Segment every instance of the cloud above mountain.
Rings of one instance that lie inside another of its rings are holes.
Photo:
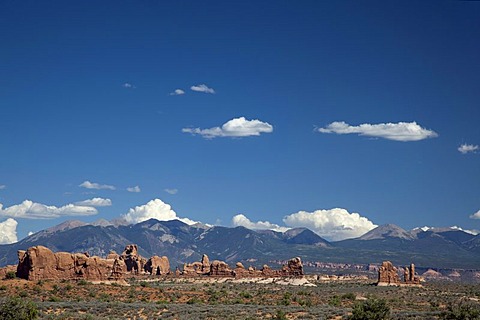
[[[63,216],[88,216],[97,214],[99,212],[94,207],[72,204],[68,204],[64,206],[60,207],[38,203],[36,203],[30,200],[24,200],[22,203],[8,207],[4,209],[2,204],[0,204],[0,216],[29,219],[51,219]]]
[[[12,218],[8,218],[8,219],[2,222],[0,222],[0,244],[9,244],[14,243],[18,241],[17,236],[16,227],[17,229],[18,222]]]
[[[185,218],[181,218],[177,216],[176,212],[172,209],[170,205],[166,203],[159,199],[154,199],[143,205],[132,208],[125,214],[121,216],[129,223],[133,224],[145,221],[153,218],[162,221],[179,220],[189,225],[192,225],[198,222]]]
[[[367,123],[356,126],[352,126],[345,122],[341,121],[342,122],[333,122],[326,126],[327,127],[316,129],[321,133],[350,134],[357,134],[363,136],[382,138],[390,140],[407,142],[408,141],[417,141],[436,137],[439,135],[435,132],[421,127],[415,122],[382,123],[378,124],[369,124]]]
[[[480,210],[479,210],[468,217],[472,218],[470,219],[480,219]]]
[[[240,118],[235,118],[225,123],[220,127],[215,127],[207,129],[193,128],[183,128],[182,132],[186,133],[190,133],[193,135],[200,135],[207,139],[212,139],[218,137],[239,137],[258,136],[263,133],[271,133],[273,130],[273,126],[266,122],[263,122],[257,119],[253,120],[248,120],[244,117],[238,117]]]
[[[95,189],[99,190],[103,189],[110,190],[114,190],[116,189],[114,186],[110,185],[95,183],[89,181],[85,181],[78,186],[81,187],[88,189]]]
[[[82,206],[101,207],[110,206],[112,205],[112,201],[110,199],[98,198],[91,198],[93,199],[82,200],[84,201],[75,202],[75,205]]]
[[[336,241],[345,239],[358,237],[377,227],[374,223],[357,213],[349,213],[346,209],[338,208],[326,210],[317,210],[313,212],[300,211],[284,217],[283,221],[287,227],[306,227],[328,240]]]
[[[233,227],[242,226],[246,228],[256,230],[272,230],[280,232],[284,232],[288,230],[290,228],[284,227],[282,227],[276,224],[271,223],[267,221],[260,221],[254,222],[247,218],[245,215],[241,214],[236,214],[232,219],[232,223]]]
[[[281,226],[267,221],[252,221],[243,214],[238,214],[232,218],[232,226],[242,226],[250,229],[271,230],[284,232],[292,228],[303,227],[308,228],[327,240],[336,241],[358,237],[373,229],[378,226],[365,217],[360,216],[358,213],[349,213],[347,210],[339,208],[325,210],[317,210],[313,212],[300,211],[286,216],[283,219],[285,226]]]

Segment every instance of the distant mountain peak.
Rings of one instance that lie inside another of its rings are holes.
[[[371,230],[362,236],[357,239],[362,240],[373,240],[377,239],[396,238],[407,240],[414,240],[416,237],[409,232],[398,226],[393,224],[385,224]]]
[[[66,221],[61,223],[55,226],[49,228],[45,230],[46,232],[51,233],[55,232],[68,230],[76,228],[87,225],[88,224],[79,220],[68,220]]]

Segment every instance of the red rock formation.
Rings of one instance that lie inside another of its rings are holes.
[[[397,270],[390,261],[384,261],[380,267],[378,273],[378,285],[380,285],[399,284],[400,282],[398,275]]]
[[[215,260],[211,263],[210,268],[209,276],[229,277],[234,276],[234,271],[229,268],[228,264],[222,261],[216,260]]]
[[[208,272],[206,273],[203,272],[203,267],[201,262],[195,262],[191,263],[185,263],[183,266],[183,270],[181,273],[182,275],[193,276],[197,275],[208,274]]]
[[[165,256],[162,257],[154,256],[147,261],[144,267],[145,272],[149,273],[152,275],[164,275],[169,273],[170,271],[170,266],[168,258]]]
[[[294,258],[289,260],[286,265],[283,266],[282,269],[283,274],[287,276],[304,276],[303,265],[300,257],[296,257]]]
[[[40,246],[30,247],[27,251],[18,251],[19,263],[17,267],[17,276],[24,279],[31,280],[54,279],[84,279],[92,281],[117,280],[123,278],[125,267],[124,263],[117,259],[103,259],[95,256],[91,257],[81,253],[73,254],[62,252],[54,253],[46,247]]]
[[[184,264],[182,274],[185,275],[191,276],[200,275],[206,275],[210,273],[210,264],[208,256],[204,253],[200,262],[186,263]]]
[[[138,254],[138,248],[136,244],[131,244],[126,246],[123,252],[120,256],[120,259],[124,261],[126,265],[127,271],[134,274],[138,274],[144,270],[145,263],[147,262],[145,258],[144,258]]]
[[[107,256],[106,258],[109,259],[116,259],[120,258],[120,254],[119,256],[114,250],[111,250]]]
[[[415,265],[413,263],[409,266],[406,266],[404,270],[404,283],[407,284],[420,284],[420,279],[417,275],[416,277],[415,269]]]

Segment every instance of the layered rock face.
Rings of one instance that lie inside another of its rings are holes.
[[[103,259],[96,256],[90,257],[86,254],[78,253],[74,254],[63,252],[54,253],[46,247],[40,246],[34,246],[25,251],[18,251],[19,263],[17,267],[17,277],[29,280],[56,279],[84,279],[92,281],[117,280],[122,279],[124,274],[125,266],[124,262],[118,259]]]

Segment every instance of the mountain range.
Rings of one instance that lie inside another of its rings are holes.
[[[273,260],[285,260],[299,255],[305,261],[314,261],[357,264],[378,264],[385,260],[389,260],[396,264],[408,264],[412,262],[422,267],[476,269],[480,268],[480,235],[474,235],[455,228],[425,228],[408,231],[391,224],[379,226],[358,238],[332,242],[326,240],[307,228],[295,228],[282,233],[270,230],[251,230],[244,227],[236,227],[232,228],[219,226],[189,225],[177,220],[161,221],[151,219],[140,223],[131,225],[114,224],[105,220],[90,224],[73,220],[33,234],[16,243],[4,245],[0,245],[0,266],[18,263],[17,252],[36,245],[43,245],[54,251],[79,252],[87,252],[91,255],[105,256],[112,250],[121,253],[127,244],[134,243],[138,245],[139,253],[146,257],[156,255],[169,257],[172,267],[188,262],[199,261],[204,253],[212,259],[224,260],[231,265],[239,261],[260,266]]]

